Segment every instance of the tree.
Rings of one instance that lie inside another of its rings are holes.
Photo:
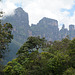
[[[67,38],[65,38],[60,41],[55,41],[51,44],[53,45],[50,45],[49,52],[55,53],[53,52],[57,51],[60,51],[66,53],[67,53],[69,45],[69,43],[72,41]]]
[[[12,25],[9,23],[4,23],[6,24],[1,25],[3,24],[0,24],[0,58],[2,58],[2,55],[8,47],[8,43],[12,42],[11,41],[12,38],[13,40],[12,29],[13,28]]]
[[[11,32],[13,27],[12,26],[10,23],[6,23],[2,25],[1,22],[1,18],[3,17],[3,13],[5,12],[1,11],[0,12],[0,74],[3,75],[3,70],[2,72],[3,67],[1,59],[3,56],[5,52],[8,47],[8,43],[10,43],[12,38],[13,38],[13,36]],[[1,1],[3,0],[0,0]]]
[[[2,68],[3,70],[3,66],[1,62],[2,62],[1,59],[1,57],[2,59],[6,50],[7,52],[8,46],[8,45],[11,41],[12,38],[13,40],[12,29],[13,28],[12,25],[10,23],[6,23],[2,25],[0,22],[0,74],[2,75],[3,73]]]
[[[39,48],[42,48],[43,47],[45,42],[45,38],[36,37],[32,37],[32,36],[27,39],[27,40],[19,50],[17,54],[18,54],[17,60],[16,61],[12,63],[13,62],[8,62],[8,63],[5,68],[4,71],[6,73],[10,75],[12,74],[17,75],[17,74],[22,75],[23,75],[23,74],[25,71],[26,75],[30,75],[28,74],[34,75],[38,75],[42,74],[42,71],[44,70],[42,70],[43,67],[41,62],[45,63],[42,61],[41,60],[41,56],[39,52],[38,51]],[[23,72],[20,72],[19,68],[21,68],[17,66],[18,65],[22,67],[21,69]],[[14,63],[17,62],[16,64]],[[38,44],[38,48],[37,47]],[[16,68],[15,67],[16,65]],[[41,67],[42,65],[42,68]]]
[[[22,45],[24,46],[20,46],[22,47],[18,50],[17,55],[18,55],[18,59],[19,63],[22,63],[23,61],[23,60],[29,59],[30,55],[30,53],[34,52],[35,54],[37,52],[38,54],[38,49],[41,48],[43,48],[45,44],[45,38],[41,38],[38,36],[39,37],[34,37],[30,36],[32,37],[28,37],[27,41]],[[22,61],[21,61],[21,60],[22,60]]]
[[[47,63],[48,67],[48,68],[53,74],[54,75],[62,75],[63,73],[69,66],[68,64],[69,64],[70,59],[69,55],[59,52],[56,52],[56,56],[55,54],[54,57],[50,58]]]
[[[18,55],[25,52],[34,52],[32,51],[37,50],[37,52],[39,48],[43,48],[45,45],[45,40],[46,42],[45,38],[40,38],[39,36],[37,37],[30,36],[32,37],[28,37],[27,41],[23,44],[23,46],[19,49],[17,53]]]
[[[5,75],[26,75],[26,70],[24,69],[22,65],[17,62],[17,59],[15,59],[9,62],[8,63],[5,67],[5,69],[3,70],[5,73]]]
[[[13,28],[11,24],[10,23],[6,23],[2,25],[1,22],[1,18],[3,17],[3,13],[5,12],[1,11],[0,12],[0,58],[2,58],[2,56],[8,46],[8,43],[12,42],[11,41],[12,38],[13,40],[13,36],[11,32],[12,32],[12,28]]]
[[[75,75],[75,69],[71,67],[67,69],[63,74],[64,75]]]

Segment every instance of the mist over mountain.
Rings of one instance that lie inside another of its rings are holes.
[[[8,16],[4,19],[2,23],[6,23],[7,22],[12,24],[13,28],[12,34],[14,35],[14,39],[12,41],[10,45],[10,52],[9,52],[7,57],[5,58],[7,61],[12,60],[12,57],[13,59],[16,55],[16,53],[20,47],[27,39],[27,37],[32,36],[37,36],[44,37],[48,40],[50,41],[61,40],[61,39],[66,37],[68,34],[70,38],[71,39],[75,37],[75,29],[74,25],[70,25],[69,28],[69,30],[65,28],[65,25],[63,25],[61,30],[59,30],[58,25],[58,21],[56,20],[45,17],[40,20],[36,25],[34,24],[33,23],[30,27],[29,22],[29,20],[28,13],[24,11],[20,6],[19,8],[15,9],[15,11],[14,15],[10,16]]]

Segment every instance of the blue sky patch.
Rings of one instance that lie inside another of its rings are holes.
[[[74,14],[75,9],[75,5],[72,5],[74,6],[70,9],[61,9],[61,12],[67,11],[71,13],[67,16],[73,16]]]
[[[21,3],[17,3],[16,6],[18,7],[22,7],[22,4]]]

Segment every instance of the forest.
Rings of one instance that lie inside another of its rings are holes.
[[[8,62],[7,65],[2,65],[2,59],[4,58],[4,54],[7,50],[8,52],[9,47],[9,43],[11,43],[11,39],[12,41],[14,35],[12,33],[12,28],[13,28],[11,24],[9,23],[7,23],[3,25],[2,26],[0,22],[0,75],[75,75],[75,39],[74,37],[71,41],[68,36],[67,36],[60,41],[59,40],[55,41],[47,41],[44,36],[42,39],[40,36],[35,37],[33,36],[28,37],[27,41],[21,46],[17,53],[16,52],[17,57],[11,61]]]

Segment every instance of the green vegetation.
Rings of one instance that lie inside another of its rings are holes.
[[[12,60],[13,61],[8,62],[8,64],[4,67],[3,71],[5,74],[6,75],[75,75],[75,37],[73,40],[69,40],[67,37],[63,39],[60,41],[56,41],[52,42],[50,41],[46,41],[45,38],[40,38],[39,36],[37,37],[32,37],[32,36],[27,39],[27,40],[21,47],[18,51],[17,53],[18,57],[17,58]],[[43,50],[42,51],[40,54],[39,50]]]
[[[2,26],[0,22],[0,57],[1,59],[3,55],[2,54],[4,53],[8,46],[8,43],[12,42],[11,41],[12,38],[13,40],[13,36],[11,32],[12,32],[12,28],[13,28],[11,24],[10,23],[6,23],[3,25]]]
[[[12,26],[10,23],[6,23],[2,25],[0,21],[0,74],[2,75],[3,73],[2,68],[3,70],[2,59],[4,57],[4,53],[7,51],[9,43],[11,42],[11,39],[13,39],[12,30],[13,27]]]

